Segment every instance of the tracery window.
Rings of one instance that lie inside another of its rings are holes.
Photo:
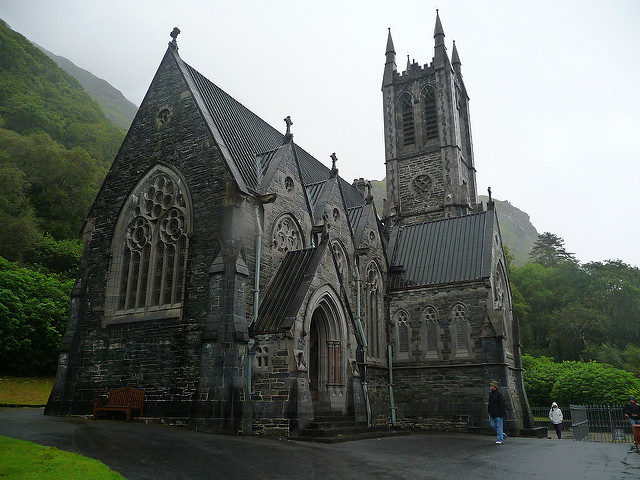
[[[438,341],[437,334],[438,336],[437,321],[437,312],[434,307],[428,306],[425,310],[424,314],[425,320],[425,343],[427,355],[437,355],[438,351]]]
[[[452,309],[452,321],[454,328],[453,340],[455,343],[455,350],[457,355],[465,355],[469,354],[469,331],[468,312],[466,307],[461,304],[456,304]]]
[[[269,364],[269,352],[268,347],[258,347],[256,351],[255,356],[256,368],[261,369],[268,368]]]
[[[380,358],[380,320],[382,301],[382,278],[378,267],[375,262],[371,262],[367,267],[366,278],[366,316],[369,327],[367,331],[368,335],[367,341],[369,348],[369,352],[372,357],[376,358]]]
[[[396,313],[395,322],[397,342],[397,351],[400,356],[408,356],[410,344],[410,336],[409,315],[406,310],[400,310]]]
[[[410,145],[415,143],[415,127],[413,103],[412,99],[410,95],[405,95],[401,101],[402,126],[403,132],[403,141],[404,145]]]
[[[125,204],[115,230],[112,249],[114,253],[109,276],[110,300],[107,309],[112,318],[133,313],[146,314],[172,309],[174,314],[181,308],[188,251],[191,212],[185,183],[168,167],[159,166],[141,180]],[[164,315],[154,315],[158,318]]]
[[[295,219],[289,214],[284,214],[275,221],[273,230],[272,239],[272,244],[274,249],[280,252],[287,252],[304,248],[302,233]]]

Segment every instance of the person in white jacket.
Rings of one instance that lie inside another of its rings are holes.
[[[553,425],[557,435],[558,439],[561,439],[563,416],[561,409],[558,406],[556,402],[553,402],[549,411],[549,417]]]

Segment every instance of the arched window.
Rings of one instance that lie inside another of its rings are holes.
[[[378,267],[375,262],[371,262],[367,267],[366,280],[366,312],[367,322],[369,327],[367,331],[367,340],[369,353],[371,357],[380,358],[380,324],[382,301],[382,278]]]
[[[395,319],[397,350],[398,356],[404,357],[408,357],[410,348],[410,336],[409,315],[406,310],[399,310],[396,314]]]
[[[427,356],[437,356],[438,352],[438,341],[437,334],[438,336],[437,320],[437,312],[434,307],[428,306],[425,310],[424,314],[425,320],[425,326],[424,330],[425,340],[425,347]]]
[[[469,331],[468,312],[466,307],[461,304],[456,304],[452,309],[452,320],[454,335],[452,335],[455,347],[456,355],[469,355]]]
[[[439,139],[437,117],[437,108],[434,93],[430,90],[426,90],[424,93],[424,102],[425,124],[425,132],[427,140],[435,140]]]
[[[404,145],[410,145],[415,143],[415,132],[414,113],[412,97],[409,95],[402,96],[401,104],[403,139]]]
[[[191,222],[190,202],[184,181],[172,170],[163,166],[158,166],[141,180],[129,197],[122,211],[117,223],[112,244],[113,257],[109,277],[107,306],[107,323],[116,322],[121,318],[133,314],[143,319],[179,316],[181,310]]]

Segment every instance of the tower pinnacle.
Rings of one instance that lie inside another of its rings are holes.
[[[434,32],[435,46],[437,47],[441,45],[444,45],[444,39],[445,35],[443,29],[438,10],[436,10],[437,13],[436,18],[436,22]]]
[[[386,57],[385,67],[383,77],[383,87],[392,83],[394,74],[397,68],[396,66],[395,59],[396,52],[394,47],[390,29],[389,27],[388,32],[388,36],[385,55]]]
[[[460,69],[461,64],[456,45],[455,40],[453,41],[452,60],[452,64],[453,68],[456,73],[461,73],[461,67]]]

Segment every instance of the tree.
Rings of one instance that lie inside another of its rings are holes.
[[[538,239],[534,243],[530,255],[531,260],[544,266],[549,267],[556,266],[565,261],[576,262],[574,254],[567,252],[564,246],[564,240],[560,237],[549,232],[546,232],[538,235]]]

